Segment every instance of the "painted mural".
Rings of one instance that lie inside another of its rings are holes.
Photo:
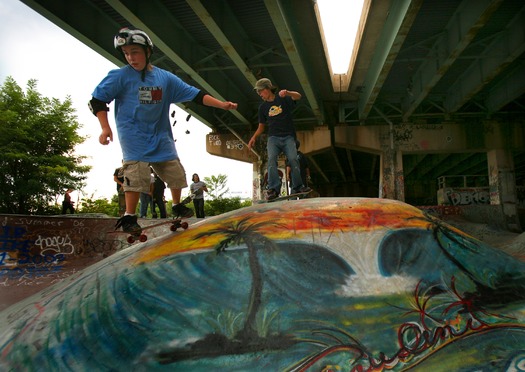
[[[393,200],[352,198],[316,198],[256,205],[202,221],[183,231],[131,246],[84,270],[81,274],[50,287],[0,313],[0,370],[83,371],[99,370],[168,371],[404,371],[525,371],[525,263],[490,247],[414,207]]]

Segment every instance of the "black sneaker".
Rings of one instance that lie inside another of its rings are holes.
[[[292,190],[292,194],[296,194],[307,193],[311,191],[311,188],[307,186],[301,186],[300,188]]]
[[[277,198],[278,197],[278,193],[275,190],[271,189],[266,191],[266,200],[269,201]]]
[[[193,210],[187,207],[184,204],[180,203],[172,206],[172,212],[174,217],[179,218],[179,217],[184,218],[188,218],[192,217],[194,213]]]
[[[122,231],[135,235],[140,235],[142,231],[142,230],[141,226],[137,223],[137,216],[135,215],[125,215],[118,220],[115,226],[115,230],[121,227]]]

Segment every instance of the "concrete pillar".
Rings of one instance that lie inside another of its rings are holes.
[[[405,202],[404,185],[404,179],[402,157],[402,151],[388,150],[383,152],[381,156],[380,175],[380,182],[379,197],[397,200]]]
[[[258,201],[263,199],[263,195],[262,191],[261,186],[263,179],[263,174],[261,171],[261,161],[257,161],[252,163],[252,171],[253,169],[252,176],[252,201]]]
[[[487,154],[489,177],[490,201],[490,205],[501,205],[503,214],[507,228],[512,231],[517,232],[522,232],[517,209],[517,195],[514,168],[512,153],[509,150],[497,149],[495,150],[490,150]]]

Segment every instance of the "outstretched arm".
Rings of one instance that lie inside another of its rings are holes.
[[[237,108],[237,103],[235,103],[228,101],[223,102],[213,97],[208,94],[205,94],[202,100],[203,105],[222,109],[227,110],[236,110]]]
[[[302,96],[299,92],[286,90],[287,89],[282,89],[284,90],[279,91],[279,96],[282,97],[289,96],[295,101],[299,100]]]

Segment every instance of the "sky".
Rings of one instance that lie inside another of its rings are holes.
[[[348,70],[350,60],[361,14],[364,0],[317,0],[320,16],[325,37],[332,70],[334,74],[346,74]]]
[[[1,0],[0,5],[0,35],[2,35],[2,46],[0,50],[0,84],[4,84],[6,76],[11,76],[25,92],[28,79],[37,79],[37,90],[41,95],[63,101],[69,96],[76,111],[77,120],[81,124],[80,135],[87,137],[84,143],[76,147],[76,153],[87,157],[82,164],[93,166],[87,176],[86,185],[83,190],[77,190],[72,193],[72,198],[77,201],[85,197],[110,199],[116,192],[116,185],[113,179],[113,172],[121,163],[122,156],[114,122],[113,114],[109,116],[115,140],[107,146],[99,145],[100,125],[88,108],[87,104],[95,87],[115,65],[18,0]],[[227,185],[232,196],[251,198],[253,170],[251,164],[210,155],[206,151],[205,135],[211,131],[208,127],[193,117],[186,123],[186,112],[176,107],[177,123],[174,127],[174,135],[179,156],[185,169],[189,185],[193,172],[198,174],[202,178],[225,173],[228,177]],[[344,34],[331,27],[344,26],[348,32],[348,17],[339,21],[323,22],[325,32],[328,36]],[[362,0],[319,0],[319,3],[340,3],[337,7],[338,11],[329,16],[334,17],[338,14],[353,14],[357,12],[340,8],[345,4],[361,3]],[[340,47],[335,48],[329,44],[329,50],[339,50],[347,60],[342,66],[348,66],[349,52]],[[320,4],[321,12],[328,12],[326,5]],[[183,190],[183,196],[189,192],[188,188]],[[168,191],[165,197],[172,199]],[[337,59],[332,56],[332,63]]]

